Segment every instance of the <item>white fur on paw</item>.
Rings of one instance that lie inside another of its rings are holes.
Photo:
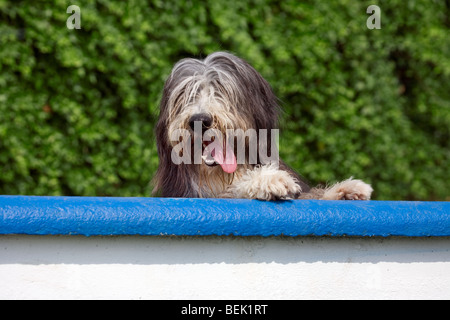
[[[301,192],[301,188],[295,179],[287,172],[283,170],[279,170],[275,165],[267,165],[256,167],[252,170],[248,170],[242,177],[231,186],[229,192],[231,192],[235,198],[244,198],[266,200],[291,199]]]
[[[326,190],[322,198],[322,199],[327,200],[370,200],[373,191],[372,187],[368,184],[360,180],[355,180],[354,181],[352,177],[347,180],[337,183],[331,187]]]

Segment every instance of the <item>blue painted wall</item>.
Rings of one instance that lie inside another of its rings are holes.
[[[0,234],[67,235],[74,234],[89,235],[217,235],[262,236],[282,235],[291,236],[322,235],[339,236],[450,236],[450,202],[367,201],[334,201],[304,200],[269,202],[255,200],[233,199],[199,199],[76,197],[0,196]]]

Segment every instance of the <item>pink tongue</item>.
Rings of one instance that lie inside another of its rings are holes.
[[[212,150],[211,154],[216,162],[220,164],[224,172],[228,173],[232,173],[236,171],[237,167],[237,162],[234,153],[233,149],[231,148],[225,143],[226,147],[225,157],[224,158],[223,150],[224,148],[217,142],[213,142],[208,146],[208,149]],[[212,149],[209,148],[210,146]]]

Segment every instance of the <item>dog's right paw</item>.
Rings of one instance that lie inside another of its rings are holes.
[[[337,183],[331,187],[325,190],[325,193],[321,199],[326,200],[370,200],[373,191],[372,187],[368,184],[360,180],[353,180],[352,178],[348,178],[350,179]]]
[[[243,176],[231,185],[228,191],[234,198],[241,198],[265,200],[295,199],[301,193],[301,188],[296,179],[291,176],[288,172],[279,169],[273,165],[258,166],[252,170],[248,170]]]

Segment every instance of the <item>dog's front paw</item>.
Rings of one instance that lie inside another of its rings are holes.
[[[301,188],[296,179],[291,176],[288,172],[279,169],[273,165],[258,166],[252,170],[248,170],[238,181],[235,181],[228,191],[233,197],[242,198],[266,200],[295,199],[301,191]]]
[[[340,182],[325,190],[325,192],[322,198],[324,200],[370,200],[373,191],[372,187],[368,184],[360,180],[353,180],[351,177],[350,179]]]

